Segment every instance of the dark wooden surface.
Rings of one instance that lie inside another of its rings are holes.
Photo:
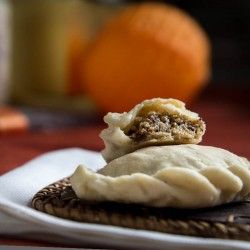
[[[194,111],[198,112],[202,118],[206,121],[207,126],[207,130],[202,144],[211,145],[224,148],[242,156],[250,158],[250,149],[249,145],[250,133],[250,107],[249,103],[250,89],[226,88],[228,89],[207,89],[199,98],[196,102],[189,106]],[[104,127],[104,124],[91,124],[93,125],[78,126],[68,128],[48,129],[11,134],[0,134],[0,175],[21,165],[27,161],[41,154],[53,150],[74,147],[86,148],[98,151],[103,148],[103,144],[98,135]],[[18,240],[0,236],[0,244],[28,245],[26,244],[46,246],[51,245],[40,242]]]

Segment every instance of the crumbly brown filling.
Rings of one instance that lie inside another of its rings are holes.
[[[157,138],[157,135],[162,135],[162,133],[172,133],[173,129],[176,129],[184,131],[195,136],[198,130],[202,129],[202,120],[194,121],[189,121],[184,118],[179,117],[178,115],[174,115],[160,114],[154,111],[151,111],[144,117],[139,116],[135,118],[134,123],[132,126],[126,133],[130,138],[136,141],[146,140],[154,138]]]

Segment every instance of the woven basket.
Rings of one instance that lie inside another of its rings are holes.
[[[188,235],[204,237],[250,240],[250,204],[248,201],[228,204],[212,208],[191,210],[191,209],[155,208],[132,204],[123,204],[112,202],[91,202],[78,199],[75,194],[68,179],[64,179],[48,186],[37,193],[32,200],[32,207],[38,210],[55,216],[77,221],[91,223],[111,225],[130,228],[148,230],[176,234]]]

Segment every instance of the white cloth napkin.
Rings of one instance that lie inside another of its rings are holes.
[[[72,174],[78,164],[83,164],[91,169],[96,170],[103,166],[105,163],[99,153],[80,149],[65,149],[58,151],[47,153],[4,175],[0,176],[0,234],[5,235],[12,235],[17,238],[29,238],[43,240],[60,243],[66,243],[107,247],[123,248],[160,249],[193,249],[250,249],[250,243],[242,241],[212,239],[175,235],[116,227],[112,226],[82,223],[59,218],[35,210],[30,207],[30,202],[35,193],[49,184]]]

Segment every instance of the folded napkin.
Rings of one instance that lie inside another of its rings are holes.
[[[120,248],[163,249],[228,249],[250,249],[250,243],[242,241],[213,239],[175,235],[170,234],[123,228],[119,227],[76,222],[59,218],[37,211],[30,207],[30,202],[35,193],[47,185],[63,178],[71,175],[78,164],[84,164],[94,171],[106,164],[99,153],[80,149],[66,149],[48,153],[41,156],[10,172],[4,175],[0,176],[0,234],[5,235],[12,235],[16,238],[27,238],[43,240],[59,243],[64,243],[78,245],[86,245],[106,247]]]

